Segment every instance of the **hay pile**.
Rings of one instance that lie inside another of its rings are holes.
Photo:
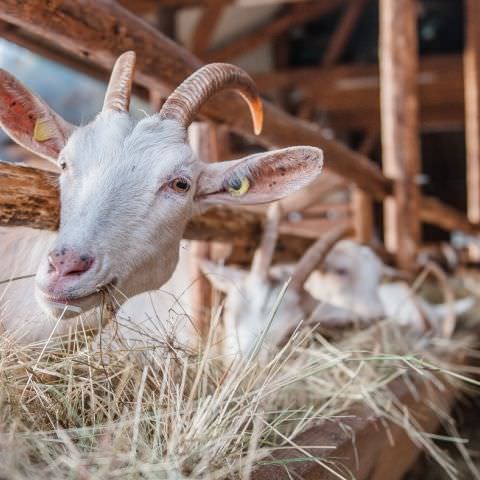
[[[121,478],[192,478],[201,479],[246,478],[272,448],[280,444],[293,449],[296,434],[312,422],[328,419],[339,421],[355,402],[365,402],[380,415],[407,426],[412,437],[424,447],[452,478],[456,478],[455,467],[428,435],[416,430],[408,416],[392,397],[388,384],[396,378],[419,375],[427,381],[438,375],[437,368],[452,372],[442,376],[444,382],[458,381],[458,376],[446,362],[449,354],[467,346],[469,340],[460,340],[441,345],[415,340],[400,332],[389,322],[357,332],[333,344],[327,342],[320,334],[300,329],[280,351],[260,344],[245,361],[220,358],[210,342],[202,353],[187,352],[170,344],[160,344],[150,351],[148,365],[138,355],[121,349],[111,352],[92,349],[92,343],[80,334],[78,340],[61,348],[47,350],[39,346],[18,347],[5,337],[0,339],[0,477],[10,479]],[[348,478],[338,458],[323,464],[324,468],[338,472],[338,478]],[[439,412],[444,424],[449,422],[447,412]]]

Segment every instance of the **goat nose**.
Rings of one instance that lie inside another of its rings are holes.
[[[80,275],[89,270],[94,262],[94,257],[87,254],[81,254],[71,249],[63,247],[51,251],[48,256],[49,266],[49,273],[54,273],[60,277],[65,277],[71,275]]]

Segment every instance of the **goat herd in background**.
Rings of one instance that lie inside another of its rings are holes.
[[[7,72],[0,71],[0,124],[14,141],[60,166],[61,223],[58,234],[24,229],[0,229],[0,280],[12,280],[1,285],[2,325],[5,334],[22,343],[45,342],[81,329],[108,331],[115,322],[106,323],[119,312],[127,299],[141,293],[159,289],[172,275],[178,263],[179,247],[186,226],[191,217],[216,204],[250,205],[276,201],[302,188],[320,174],[323,162],[321,150],[306,145],[253,155],[239,160],[207,164],[196,158],[186,140],[188,127],[203,104],[216,93],[231,88],[244,98],[251,112],[255,133],[260,133],[263,119],[261,101],[251,78],[238,67],[226,64],[210,64],[197,71],[175,90],[158,113],[135,122],[128,113],[136,54],[128,52],[120,56],[113,69],[101,113],[90,124],[80,127],[70,125]],[[282,213],[278,204],[273,204],[268,210],[262,239],[249,271],[204,261],[201,267],[216,289],[225,294],[223,313],[223,350],[229,354],[244,354],[250,351],[260,337],[267,344],[278,345],[301,324],[340,329],[367,325],[387,317],[420,334],[430,333],[448,337],[454,332],[452,318],[472,308],[474,301],[471,297],[438,305],[428,303],[414,292],[404,280],[382,283],[384,276],[396,278],[399,273],[386,265],[370,248],[345,238],[351,233],[349,228],[339,227],[317,240],[295,265],[272,265]],[[133,328],[117,328],[114,334],[123,342],[137,342]],[[188,321],[177,327],[186,342],[196,341]],[[27,277],[33,268],[38,268],[35,279]]]

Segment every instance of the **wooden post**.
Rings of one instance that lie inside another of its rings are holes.
[[[203,241],[191,241],[191,276],[192,280],[191,293],[191,309],[193,313],[193,319],[202,338],[205,340],[208,335],[210,323],[212,304],[212,291],[211,284],[202,272],[200,266],[202,260],[211,258],[210,246],[209,242]],[[189,129],[189,141],[192,149],[199,159],[206,162],[214,162],[219,161],[219,153],[218,144],[215,126],[211,123],[207,122],[194,122]]]
[[[480,12],[480,5],[478,0],[465,0],[465,26],[464,75],[465,111],[466,150],[467,192],[467,212],[469,220],[474,223],[480,223],[480,27],[478,23]],[[480,251],[476,248],[470,248],[470,255],[473,260],[480,261]]]
[[[419,136],[417,80],[418,62],[417,31],[417,0],[380,0],[380,72],[382,145],[383,149],[383,168],[385,175],[394,180],[394,196],[385,201],[385,243],[388,251],[396,254],[398,267],[408,269],[413,267],[421,235],[420,224],[420,192],[415,180],[420,170],[421,158]]]
[[[366,244],[370,244],[373,238],[374,230],[374,224],[373,201],[372,197],[368,193],[354,185],[351,191],[351,198],[353,213],[355,237],[358,242]],[[370,157],[374,149],[378,142],[379,137],[379,133],[375,128],[366,134],[358,150],[362,154]]]

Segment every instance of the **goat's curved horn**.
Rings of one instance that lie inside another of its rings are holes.
[[[252,79],[244,70],[234,65],[223,63],[211,63],[199,69],[184,81],[167,99],[160,112],[160,118],[177,120],[187,129],[204,103],[217,93],[226,89],[231,89],[239,93],[248,104],[253,121],[254,131],[257,135],[261,132],[263,123],[263,109],[260,97]]]
[[[127,51],[118,57],[112,70],[104,101],[102,111],[109,110],[114,110],[120,112],[128,112],[129,108],[136,58],[135,52],[131,51]]]
[[[274,203],[269,208],[267,214],[260,245],[256,251],[252,262],[251,273],[259,276],[263,278],[267,278],[269,269],[273,259],[278,236],[278,231],[281,215],[281,210],[278,203]]]
[[[290,283],[290,287],[297,291],[301,291],[305,282],[315,268],[324,260],[326,256],[336,243],[343,238],[353,233],[353,229],[351,225],[342,225],[332,230],[317,240],[306,252],[297,264]]]

